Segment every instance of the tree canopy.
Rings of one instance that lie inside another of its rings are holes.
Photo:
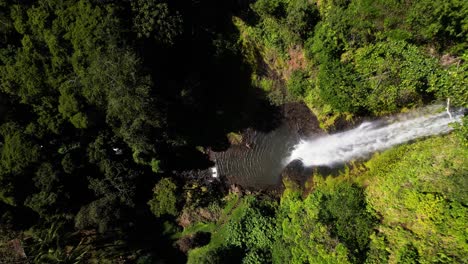
[[[302,187],[285,180],[283,189],[253,190],[231,185],[225,175],[212,179],[213,153],[224,151],[234,144],[245,144],[250,151],[249,140],[258,132],[269,132],[295,111],[296,104],[315,114],[322,129],[333,130],[359,120],[404,112],[428,104],[450,101],[452,107],[468,107],[468,2],[460,0],[375,0],[258,0],[254,1],[82,0],[0,0],[0,258],[28,263],[156,263],[165,262],[218,263],[222,262],[269,263],[440,263],[463,262],[466,255],[466,176],[467,119],[456,125],[454,134],[420,141],[388,151],[365,162],[355,162],[334,178],[310,172]]]

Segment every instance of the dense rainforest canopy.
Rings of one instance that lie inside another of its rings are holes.
[[[377,154],[365,162],[354,162],[334,177],[313,172],[303,185],[285,177],[282,194],[229,187],[222,181],[209,181],[187,176],[185,172],[206,169],[213,165],[206,153],[207,148],[223,152],[245,128],[268,132],[274,127],[284,105],[302,101],[317,117],[323,130],[334,131],[339,123],[403,112],[449,98],[454,107],[468,107],[468,0],[239,0],[235,1],[143,0],[0,0],[0,263],[410,263],[468,263],[467,229],[468,217],[468,120],[458,124],[452,134],[421,140]]]

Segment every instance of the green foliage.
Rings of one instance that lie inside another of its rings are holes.
[[[465,53],[456,64],[449,65],[446,69],[442,70],[435,71],[431,76],[429,80],[430,86],[428,90],[430,92],[434,92],[438,98],[443,99],[450,98],[452,105],[466,107],[468,104],[468,86],[466,85],[468,82],[468,53]]]
[[[348,21],[348,15],[342,8],[338,8],[331,12],[327,19],[319,22],[315,28],[313,35],[307,39],[306,46],[308,57],[320,63],[325,63],[330,60],[337,59],[345,47],[345,35],[348,31],[348,25],[342,21]]]
[[[0,134],[3,138],[3,143],[0,156],[1,174],[19,174],[31,164],[38,161],[39,155],[39,146],[33,143],[29,136],[25,134],[23,128],[17,124],[13,123],[5,123],[0,128]]]
[[[456,52],[462,52],[466,50],[468,37],[468,22],[466,18],[468,15],[468,5],[466,1],[456,0],[445,1],[439,0],[437,1],[415,1],[410,10],[406,21],[411,25],[413,31],[417,33],[419,37],[427,41],[439,40],[443,46],[453,43],[458,43],[451,49]]]
[[[370,240],[369,249],[367,253],[367,257],[364,263],[369,264],[375,264],[384,263],[388,262],[388,257],[389,253],[387,249],[385,238],[384,236],[380,234],[380,235],[373,234],[370,236]]]
[[[228,249],[224,247],[215,247],[217,248],[210,249],[206,249],[202,248],[196,249],[192,252],[190,252],[189,257],[187,263],[194,264],[206,264],[204,263],[210,264],[231,263],[235,263],[234,259],[230,258],[229,253],[229,249]]]
[[[369,204],[381,218],[380,233],[385,236],[385,243],[391,259],[409,260],[423,262],[440,262],[445,263],[462,262],[468,251],[465,241],[465,223],[468,211],[465,205],[468,200],[465,192],[468,182],[466,178],[467,165],[466,160],[467,152],[466,148],[461,147],[456,137],[452,136],[439,137],[396,148],[373,158],[367,165],[370,169],[364,176],[367,180],[366,198]]]
[[[288,186],[282,196],[280,205],[274,210],[249,196],[242,198],[241,202],[214,228],[206,229],[213,234],[209,245],[189,251],[189,263],[198,263],[212,258],[217,264],[222,257],[230,256],[229,259],[249,263],[263,263],[271,261],[276,263],[383,263],[395,261],[399,263],[442,262],[441,263],[459,262],[467,250],[464,244],[463,221],[468,213],[460,202],[466,203],[466,196],[463,192],[467,183],[463,176],[466,171],[465,150],[462,151],[454,136],[443,138],[437,138],[419,142],[411,146],[403,146],[376,156],[357,172],[351,172],[359,178],[351,179],[348,171],[335,178],[324,178],[316,174],[313,179],[313,191],[303,198],[297,187]],[[364,181],[366,188],[360,186]]]
[[[75,226],[80,229],[91,228],[98,228],[99,232],[104,232],[119,224],[125,217],[125,211],[134,207],[135,205],[136,185],[135,181],[141,173],[131,167],[127,160],[120,161],[111,159],[108,144],[116,144],[115,139],[111,138],[106,134],[100,134],[95,141],[89,144],[88,155],[90,162],[96,164],[99,169],[100,174],[96,174],[92,177],[88,177],[88,188],[93,191],[95,200],[86,205],[82,206],[75,218]]]
[[[82,108],[80,104],[76,98],[73,94],[73,92],[67,91],[67,88],[64,88],[62,93],[59,98],[59,103],[58,110],[65,118],[69,119],[72,124],[77,128],[87,128],[87,121],[86,114],[80,112],[80,108]]]
[[[177,186],[172,182],[170,178],[162,178],[155,186],[153,189],[153,198],[147,203],[150,207],[151,211],[156,217],[160,217],[164,215],[169,215],[176,216],[178,212],[177,207],[177,199],[176,194]]]
[[[138,172],[132,170],[125,167],[124,164],[116,162],[112,162],[108,160],[104,160],[100,162],[100,168],[104,175],[104,178],[98,177],[92,178],[88,178],[89,184],[89,188],[95,192],[96,196],[107,196],[113,198],[117,198],[122,204],[133,207],[134,203],[133,199],[135,194],[135,186],[131,183],[137,176]]]
[[[36,172],[35,176],[33,179],[35,185],[39,192],[33,194],[26,200],[25,205],[29,207],[43,217],[47,218],[56,214],[56,210],[59,206],[57,204],[59,197],[57,191],[59,183],[58,172],[54,170],[54,169],[50,163],[42,163]]]
[[[277,18],[281,18],[285,13],[285,5],[284,1],[279,0],[275,0],[273,1],[257,1],[253,4],[251,8],[260,16],[263,17],[272,16]]]
[[[29,231],[31,238],[25,254],[35,263],[68,263],[72,264],[83,263],[87,258],[88,252],[90,251],[90,247],[84,243],[84,239],[77,241],[76,244],[72,244],[75,240],[72,233],[67,233],[62,236],[64,227],[62,222],[54,222],[48,227],[41,229],[34,229]]]
[[[294,0],[294,1],[275,0],[275,1],[260,0],[251,5],[252,10],[259,16],[259,21],[254,29],[254,33],[259,39],[264,46],[278,53],[282,58],[286,58],[288,49],[297,45],[301,45],[302,41],[301,38],[308,36],[318,20],[318,11],[315,5],[311,2]]]
[[[366,47],[356,50],[353,61],[361,86],[368,87],[368,95],[362,94],[362,99],[368,109],[374,113],[385,112],[394,112],[403,107],[420,105],[425,92],[428,88],[429,79],[431,75],[437,67],[435,60],[422,53],[417,47],[401,41],[389,41],[366,46]]]
[[[319,94],[322,99],[333,107],[334,111],[341,112],[357,112],[365,110],[365,99],[368,92],[365,86],[360,86],[357,80],[357,77],[351,64],[343,64],[338,61],[330,61],[321,65],[319,71],[317,83],[319,90]]]
[[[253,196],[246,196],[240,200],[234,199],[226,205],[221,221],[217,223],[217,228],[211,231],[212,233],[211,240],[209,244],[200,248],[197,248],[189,252],[188,263],[201,263],[213,259],[207,263],[221,263],[222,259],[230,263],[262,263],[269,262],[271,258],[271,249],[277,236],[277,231],[275,223],[275,204],[266,200],[259,200]]]
[[[466,79],[466,64],[464,59],[445,68],[440,67],[435,58],[443,53],[462,55],[466,42],[466,14],[468,7],[465,1],[454,0],[448,1],[370,1],[364,0],[342,1],[279,1],[258,1],[250,7],[259,18],[258,23],[251,28],[240,28],[243,34],[252,35],[256,42],[250,46],[263,51],[263,60],[281,75],[287,67],[291,47],[304,47],[309,63],[315,66],[305,70],[304,74],[311,77],[311,82],[316,84],[317,90],[308,94],[314,98],[307,103],[318,116],[335,116],[341,113],[370,113],[374,115],[382,115],[421,105],[436,98],[443,99],[450,97],[455,104],[462,105],[467,102]],[[274,80],[273,76],[262,76],[258,72],[254,76],[256,80]],[[278,89],[266,89],[270,98],[278,98]],[[290,79],[285,79],[288,88],[297,87],[294,76]],[[292,89],[296,95],[303,94],[300,89]],[[329,122],[334,118],[325,118],[324,122]],[[261,87],[269,87],[265,81]]]
[[[160,167],[160,160],[154,159],[154,157],[151,161],[150,166],[151,164],[151,168],[154,173],[158,173],[161,172]]]
[[[152,186],[148,185],[155,173],[185,170],[186,157],[191,157],[194,146],[208,147],[229,131],[239,131],[255,123],[242,111],[242,122],[227,129],[215,122],[227,112],[237,113],[239,104],[231,95],[244,92],[233,87],[247,87],[247,82],[262,88],[276,105],[303,98],[327,128],[338,118],[359,114],[383,115],[430,102],[450,98],[452,105],[466,107],[468,102],[467,11],[466,1],[330,0],[313,1],[291,0],[259,0],[252,3],[236,2],[225,4],[191,1],[139,0],[135,1],[55,0],[19,1],[0,0],[0,216],[0,255],[6,240],[21,238],[32,263],[77,263],[160,262],[155,256],[172,254],[170,243],[162,237],[173,237],[177,229],[174,221],[181,203],[186,202],[179,222],[192,222],[179,236],[202,232],[211,233],[210,243],[188,252],[189,263],[239,262],[252,263],[386,263],[462,263],[468,252],[466,245],[467,192],[466,167],[467,121],[456,126],[454,135],[422,141],[377,155],[359,169],[351,169],[334,178],[315,175],[307,191],[287,186],[278,203],[255,193],[245,196],[231,194],[223,209],[218,201],[217,189],[193,180],[181,183],[185,191],[168,178],[162,178],[154,188],[151,201],[146,201]],[[227,96],[220,74],[239,76]],[[207,125],[213,138],[205,139],[195,128]],[[240,45],[244,49],[247,66],[237,57]],[[232,13],[241,16],[233,20],[239,32],[230,25]],[[147,204],[158,219],[148,219]],[[2,237],[5,228],[16,231]],[[161,262],[180,262],[171,257]],[[99,247],[90,253],[87,245]],[[185,200],[178,198],[183,191]]]
[[[67,120],[76,128],[85,129],[92,125],[94,121],[86,110],[93,106],[99,107],[106,112],[106,122],[113,127],[133,150],[136,162],[149,165],[155,156],[154,140],[148,137],[148,128],[155,129],[160,127],[161,119],[153,108],[154,100],[150,94],[151,81],[148,76],[142,76],[139,70],[140,61],[131,49],[117,48],[118,22],[114,16],[114,10],[110,5],[105,8],[97,6],[86,0],[82,0],[74,4],[63,3],[53,7],[42,1],[25,12],[19,5],[13,8],[15,22],[23,35],[21,41],[22,47],[15,52],[2,60],[6,64],[0,68],[2,75],[2,92],[20,97],[23,102],[30,103],[38,117],[38,123],[58,134],[63,127],[63,120]],[[166,21],[164,18],[157,21]]]
[[[149,133],[158,129],[161,125],[161,118],[158,113],[153,107],[156,102],[150,95],[150,90],[151,82],[148,76],[142,76],[139,72],[139,60],[133,52],[116,49],[108,51],[109,53],[99,55],[91,64],[82,80],[85,87],[84,95],[87,99],[100,105],[104,103],[106,110],[106,122],[116,130],[116,131],[132,149],[135,162],[142,164],[150,165],[151,159],[155,154],[155,144]]]
[[[398,262],[401,263],[415,264],[420,263],[419,259],[419,255],[416,248],[412,245],[410,244],[405,246],[399,250],[398,255]]]
[[[134,14],[133,21],[134,27],[138,37],[144,37],[148,38],[153,35],[160,42],[168,44],[172,44],[174,40],[181,32],[182,17],[177,13],[171,12],[167,3],[161,2],[157,0],[140,0],[132,2],[132,11]]]
[[[47,219],[52,216],[57,216],[57,210],[58,196],[55,192],[45,191],[41,191],[33,194],[25,201],[25,205],[30,208],[34,211],[38,213],[39,215],[45,219]]]
[[[75,227],[79,229],[95,228],[101,233],[112,230],[118,222],[121,217],[121,212],[122,208],[118,206],[118,202],[116,197],[107,196],[94,201],[89,204],[82,207],[75,217]]]
[[[24,188],[24,185],[30,184],[30,169],[39,161],[40,153],[40,147],[34,143],[33,138],[25,133],[24,128],[18,124],[13,122],[10,122],[0,125],[0,135],[1,139],[0,144],[0,201],[11,205],[15,205],[18,202],[22,203],[22,201],[27,194],[20,191]],[[28,178],[24,176],[28,174]]]
[[[307,75],[304,71],[296,70],[297,71],[293,71],[288,81],[287,86],[287,87],[290,92],[290,93],[299,98],[304,97],[304,96],[309,89],[310,84],[309,84]]]
[[[457,123],[455,126],[455,132],[459,139],[463,147],[468,148],[468,116],[466,116],[462,118],[462,123],[460,124]]]
[[[88,154],[90,157],[90,162],[97,164],[102,175],[100,176],[88,177],[89,189],[93,190],[96,197],[102,197],[107,198],[102,202],[117,202],[124,206],[134,207],[135,185],[134,180],[138,177],[139,173],[128,166],[128,163],[109,160],[109,154],[107,151],[107,143],[112,142],[110,139],[103,135],[99,135],[95,141],[89,145]]]
[[[72,154],[68,153],[66,153],[63,158],[61,162],[62,167],[64,172],[70,174],[74,172],[77,168],[78,166],[75,161]]]
[[[243,135],[239,133],[233,132],[231,132],[226,135],[226,136],[229,141],[231,145],[238,145],[242,144],[243,140]]]
[[[282,252],[278,254],[274,254],[275,258],[275,263],[282,263],[286,262],[297,263],[350,263],[348,259],[348,251],[344,245],[333,238],[326,224],[322,223],[319,218],[320,210],[320,205],[324,197],[322,192],[318,191],[314,191],[304,200],[300,199],[300,194],[296,191],[290,190],[286,190],[281,199],[280,212],[278,219],[279,226],[281,226],[281,237],[280,242],[283,246]],[[284,259],[286,257],[291,259]]]
[[[6,41],[6,36],[12,32],[13,28],[13,22],[11,18],[8,13],[8,5],[7,1],[3,0],[1,1],[0,2],[0,21],[2,21],[1,25],[0,26],[0,33],[4,36],[1,40],[0,38],[1,43],[5,43]]]
[[[293,0],[288,2],[286,10],[286,25],[295,33],[299,35],[302,39],[306,39],[308,35],[310,35],[315,25],[319,19],[319,15],[318,10],[316,4],[310,1]]]
[[[439,67],[434,59],[426,55],[415,46],[402,41],[393,41],[393,40],[369,45],[351,52],[343,54],[342,61],[333,60],[327,55],[321,63],[317,80],[320,98],[333,107],[334,111],[343,112],[358,112],[367,111],[377,115],[387,113],[395,112],[404,107],[412,107],[420,105],[434,93],[440,98],[449,97],[450,91],[458,104],[463,101],[467,94],[462,83],[465,77],[454,74]],[[446,75],[446,78],[439,78]],[[462,75],[462,71],[458,71]]]
[[[338,237],[347,247],[353,255],[360,259],[365,259],[365,254],[368,249],[369,238],[373,231],[376,221],[370,214],[366,212],[366,205],[364,193],[360,187],[346,183],[342,183],[335,187],[332,194],[324,198],[321,205],[321,210],[319,214],[320,219],[325,223],[329,223],[332,228],[332,234]]]
[[[260,250],[264,250],[271,247],[275,233],[274,219],[268,216],[268,211],[273,209],[267,207],[265,208],[253,206],[254,199],[248,198],[242,202],[244,202],[245,209],[233,213],[233,219],[229,221],[226,227],[227,238],[225,238],[228,245],[251,250],[257,249]]]

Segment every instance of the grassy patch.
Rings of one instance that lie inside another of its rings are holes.
[[[212,232],[216,229],[216,224],[214,223],[210,223],[198,222],[186,228],[176,237],[178,238],[190,235],[195,234],[198,232],[207,232],[211,233]]]

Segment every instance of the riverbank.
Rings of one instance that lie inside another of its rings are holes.
[[[377,260],[381,263],[401,263],[408,259],[432,262],[440,258],[440,252],[444,252],[444,260],[451,263],[462,262],[467,250],[464,244],[463,226],[467,214],[465,189],[467,184],[464,173],[467,168],[466,155],[467,149],[462,147],[459,140],[454,134],[426,139],[396,147],[374,156],[368,161],[341,172],[335,177],[324,177],[318,173],[313,174],[311,179],[303,186],[287,180],[285,191],[275,200],[270,196],[234,189],[217,205],[204,208],[205,212],[219,212],[211,218],[202,220],[184,228],[182,235],[196,239],[200,234],[211,239],[188,250],[188,263],[203,263],[208,259],[227,257],[238,260],[260,251],[263,260],[274,259],[279,263],[295,260],[306,259],[311,263],[321,263],[327,260],[332,263],[363,263],[367,260]],[[256,241],[260,238],[262,243],[253,243],[247,248],[237,246],[238,241]]]
[[[233,138],[237,139],[226,151],[218,152],[210,151],[209,156],[216,166],[221,178],[228,186],[235,185],[250,190],[268,190],[274,192],[281,188],[281,178],[282,170],[286,167],[285,160],[294,145],[302,138],[308,138],[313,135],[321,135],[325,133],[319,126],[318,120],[305,104],[298,102],[296,103],[290,103],[280,106],[280,114],[276,122],[281,125],[267,132],[259,131],[249,128],[243,131]]]

